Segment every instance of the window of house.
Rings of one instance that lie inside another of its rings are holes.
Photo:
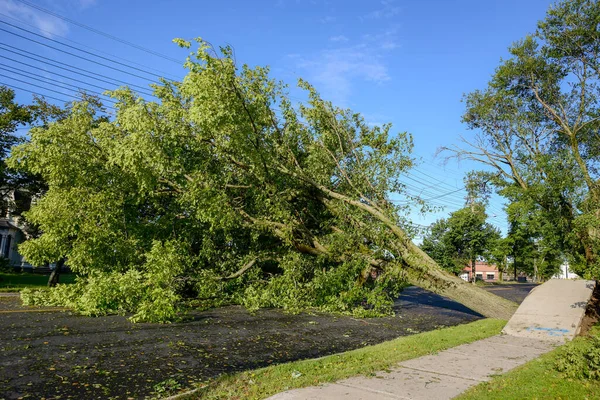
[[[495,276],[495,274],[493,273],[487,273],[487,280],[494,280]]]
[[[476,277],[481,278],[483,278],[483,273],[481,272],[476,272]]]

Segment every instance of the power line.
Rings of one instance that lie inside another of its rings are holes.
[[[17,49],[16,47],[0,42],[0,49],[20,56],[27,59],[43,63],[59,69],[90,78],[111,85],[120,86],[120,84],[141,89],[136,91],[153,97],[152,93],[142,91],[148,89],[147,87],[141,86],[104,75],[85,69],[69,65],[56,60],[23,50]],[[4,58],[20,64],[26,65],[32,68],[41,69],[49,73],[53,73],[60,76],[75,80],[74,78],[70,78],[60,74],[43,69],[37,66],[13,59],[5,56]],[[104,78],[113,80],[115,82],[108,81],[89,74],[93,74]],[[7,49],[3,47],[8,47],[14,49],[14,50]],[[59,65],[65,65],[71,68],[64,67]],[[25,53],[30,55],[24,55],[20,53]],[[48,61],[40,61],[40,59],[46,60]],[[83,73],[77,71],[83,71]]]
[[[0,23],[10,26],[15,29],[21,30],[30,34],[61,45],[101,59],[135,70],[154,76],[158,78],[162,78],[162,76],[128,64],[113,60],[113,59],[99,55],[94,53],[62,42],[45,36],[32,31],[4,21],[0,20]],[[41,43],[36,41],[35,41],[37,43]]]
[[[175,59],[152,50],[120,38],[104,32],[79,22],[63,16],[59,14],[24,0],[15,0],[30,7],[38,10],[75,25],[90,31],[108,38],[135,48],[137,49],[178,64],[179,65],[181,64],[180,60]]]
[[[66,96],[71,97],[77,100],[81,100],[81,98],[68,93],[66,93],[47,88],[46,87],[35,84],[15,78],[9,78],[16,81],[41,89],[45,90],[62,95]],[[21,90],[25,90],[38,95],[44,96],[46,95],[36,93],[25,89],[19,88],[17,89]],[[109,106],[103,106],[106,108],[111,109],[116,111],[117,110],[113,107]],[[13,87],[14,86],[8,85],[4,85],[7,86]],[[51,96],[47,96],[45,97],[52,98]],[[57,100],[59,101],[63,101],[63,100]],[[66,103],[68,101],[64,101]]]
[[[76,54],[42,42],[36,40],[19,34],[3,28],[0,28],[0,31],[6,32],[10,34],[41,45],[61,52],[83,60],[94,63],[101,66],[123,73],[151,82],[154,82],[154,80],[149,78],[114,67]]]
[[[35,68],[39,71],[43,71],[48,73],[54,75],[68,79],[73,81],[82,83],[86,85],[101,89],[105,91],[109,90],[109,89],[83,81],[65,75],[59,74],[58,73],[41,68]],[[17,70],[15,67],[0,63],[0,66],[2,66]],[[26,65],[29,67],[33,68],[33,66],[23,63],[19,63],[18,61],[14,61],[20,64]],[[22,70],[18,70],[19,71],[34,75],[28,71]],[[13,61],[9,58],[3,58],[6,59]]]
[[[178,78],[171,73],[168,73],[164,71],[144,65],[140,63],[130,60],[124,58],[92,47],[88,45],[72,40],[64,36],[58,35],[54,33],[47,30],[42,29],[32,24],[30,24],[22,20],[10,16],[0,12],[0,16],[4,17],[17,22],[26,26],[28,26],[37,30],[62,39],[75,44],[94,51],[100,53],[110,56],[115,58],[135,65],[142,66],[146,67],[147,69],[162,73],[164,75],[169,75],[174,78]]]
[[[37,92],[36,92],[13,85],[0,82],[0,85],[10,87],[14,89],[20,90],[31,93],[35,95],[44,97],[48,98],[65,103],[66,103],[70,102],[67,100],[61,99],[48,95],[44,95]]]
[[[434,180],[437,183],[439,183],[448,187],[451,189],[455,189],[456,188],[452,186],[447,183],[424,172],[419,170],[416,168],[415,168],[409,171],[409,175],[410,173],[411,172],[415,172],[422,175]]]
[[[49,78],[36,75],[26,72],[14,71],[14,68],[7,68],[3,67],[4,64],[0,63],[0,69],[8,72],[14,74],[22,76],[26,78],[31,79],[45,83],[49,83],[62,88],[69,90],[78,92],[82,91],[98,96],[102,96],[106,98],[103,101],[111,102],[115,105],[116,101],[101,93],[93,91],[83,88],[64,82],[59,81]],[[0,75],[10,79],[17,79],[12,77],[1,74]],[[72,89],[66,86],[70,86],[76,88],[77,90]]]

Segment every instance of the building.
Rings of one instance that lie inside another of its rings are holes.
[[[22,230],[8,218],[2,218],[0,221],[0,256],[8,261],[8,264],[13,267],[23,267],[23,257],[17,252],[17,245],[25,239],[25,236]]]
[[[0,258],[4,259],[10,267],[16,270],[33,270],[33,266],[23,260],[23,256],[18,251],[18,245],[28,238],[26,227],[22,219],[16,211],[29,209],[31,202],[31,196],[15,190],[0,190],[2,196],[0,199]]]
[[[499,272],[497,266],[486,262],[480,261],[476,261],[476,276],[477,280],[482,280],[488,282],[493,282],[499,280]],[[467,266],[461,271],[460,278],[466,281],[472,281],[472,270],[471,266]]]
[[[565,263],[560,266],[559,270],[560,271],[551,278],[553,279],[576,279],[580,278],[579,276],[571,271],[568,263]]]

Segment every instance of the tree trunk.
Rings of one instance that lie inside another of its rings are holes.
[[[472,283],[475,284],[476,282],[476,260],[473,256],[471,260]]]
[[[491,318],[497,318],[507,320],[514,314],[518,306],[517,304],[488,292],[481,288],[464,281],[458,277],[451,274],[441,268],[424,252],[418,247],[411,242],[408,249],[411,255],[403,260],[409,265],[408,272],[409,282],[414,285],[451,299],[460,303],[484,316]]]
[[[59,278],[61,271],[62,273],[62,268],[64,264],[65,261],[66,260],[62,259],[58,261],[57,260],[55,268],[50,275],[48,282],[48,287],[55,287],[59,282]]]
[[[514,275],[514,281],[517,281],[517,258],[515,255],[513,259]]]
[[[516,303],[502,298],[464,281],[442,269],[439,265],[417,246],[411,240],[402,229],[397,225],[378,208],[336,192],[314,181],[308,177],[292,173],[291,175],[299,178],[319,190],[330,199],[337,200],[367,212],[388,227],[397,240],[390,243],[398,252],[398,263],[393,264],[401,264],[408,277],[408,281],[412,284],[454,300],[486,317],[503,319],[508,320],[514,313],[518,307]],[[328,252],[326,248],[320,249],[315,248],[310,251],[304,246],[297,246],[299,251],[311,254],[324,254]],[[285,234],[270,224],[273,231],[277,236],[285,238]],[[321,198],[325,207],[330,207],[329,201]],[[244,213],[246,218],[255,223],[258,221]],[[288,169],[282,168],[281,172],[289,174]]]

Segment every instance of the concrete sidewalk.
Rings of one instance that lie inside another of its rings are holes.
[[[456,347],[436,354],[405,361],[388,372],[382,372],[371,378],[363,377],[354,377],[331,384],[283,392],[269,398],[271,400],[314,400],[337,399],[356,400],[389,399],[437,400],[450,399],[462,393],[470,387],[490,379],[494,375],[506,372],[551,350],[557,345],[553,342],[505,335],[498,335],[472,343]]]
[[[268,398],[272,400],[323,400],[334,399],[357,400],[389,399],[416,400],[447,400],[459,395],[469,388],[532,360],[573,338],[577,332],[596,282],[590,281],[551,280],[533,290],[508,323],[502,334],[446,350],[439,353],[401,362],[389,371],[377,373],[375,377],[357,376],[334,383],[284,392]]]

